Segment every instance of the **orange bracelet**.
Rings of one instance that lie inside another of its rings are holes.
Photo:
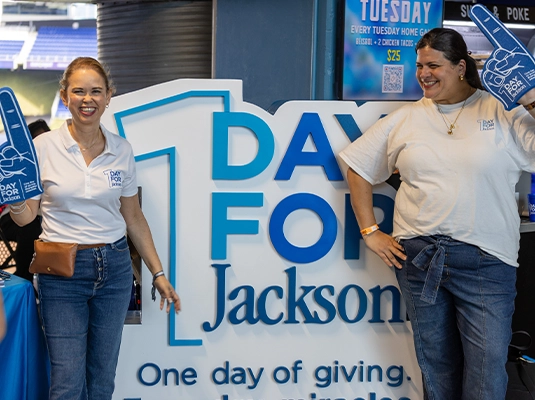
[[[378,230],[379,230],[379,226],[376,224],[373,225],[367,228],[361,230],[360,232],[363,237],[368,235]]]

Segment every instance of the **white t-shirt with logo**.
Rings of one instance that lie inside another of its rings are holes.
[[[515,196],[515,188],[522,171],[535,172],[535,120],[521,106],[507,112],[499,102],[487,92],[478,90],[467,100],[463,111],[459,114],[463,104],[439,105],[445,115],[441,115],[435,103],[425,98],[402,107],[380,120],[360,137],[340,153],[340,157],[354,170],[371,184],[385,182],[395,169],[399,169],[402,182],[395,199],[393,237],[401,239],[437,234],[448,235],[455,239],[477,246],[508,264],[518,266],[519,233],[520,221]],[[452,135],[447,134],[449,124],[459,115]]]
[[[101,127],[106,140],[104,151],[87,166],[78,145],[71,136],[68,129],[69,119],[59,129],[51,131],[37,137],[34,142],[39,164],[41,181],[44,193],[34,199],[41,199],[42,225],[43,231],[40,237],[45,241],[66,242],[87,244],[104,243],[113,243],[126,234],[126,224],[120,212],[120,197],[129,197],[137,195],[138,190],[136,180],[135,163],[131,146],[125,139]]]

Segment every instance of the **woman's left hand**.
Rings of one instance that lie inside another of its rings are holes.
[[[162,275],[156,278],[154,285],[160,294],[161,298],[160,303],[160,310],[162,310],[167,299],[167,305],[166,312],[169,313],[171,308],[172,303],[176,314],[181,310],[181,304],[180,299],[178,295],[166,277]]]

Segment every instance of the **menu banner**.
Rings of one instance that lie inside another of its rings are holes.
[[[415,77],[416,67],[416,54],[414,48],[418,40],[429,30],[442,26],[443,0],[418,1],[398,0],[347,0],[345,6],[342,99],[347,100],[416,100],[422,96],[422,91]]]
[[[501,21],[505,23],[526,24],[535,24],[535,7],[518,6],[508,5],[500,5],[486,4],[486,7]],[[447,2],[445,5],[444,20],[463,21],[471,21],[469,13],[474,4],[471,2]]]

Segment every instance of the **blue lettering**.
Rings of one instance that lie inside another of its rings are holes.
[[[287,310],[288,314],[285,324],[298,324],[299,322],[296,318],[296,309],[298,308],[304,318],[304,323],[322,323],[317,316],[313,317],[308,308],[305,298],[309,293],[315,289],[315,286],[301,286],[302,292],[301,296],[297,299],[296,267],[292,267],[285,270],[288,276],[288,291]]]
[[[243,180],[251,178],[261,173],[270,163],[273,157],[275,145],[273,134],[267,123],[255,115],[246,113],[236,112],[215,112],[213,115],[213,147],[212,180]],[[254,159],[249,163],[245,165],[229,165],[228,155],[229,155],[229,126],[236,126],[248,128],[256,137],[258,141],[258,151]]]
[[[212,332],[220,325],[223,320],[225,313],[225,293],[226,283],[225,275],[226,269],[230,267],[230,264],[213,264],[212,266],[216,271],[216,283],[217,281],[216,290],[216,321],[212,327],[207,321],[202,324],[202,329],[206,332]]]
[[[161,377],[161,371],[157,364],[151,363],[145,363],[147,364],[142,365],[138,371],[138,379],[143,385],[148,386],[153,386],[157,384],[160,381]],[[143,373],[146,368],[152,368],[156,372],[156,376],[154,380],[152,381],[146,381],[143,377]]]
[[[344,382],[351,383],[355,377],[359,382],[371,382],[375,381],[379,382],[383,382],[383,368],[378,365],[365,365],[362,360],[356,365],[349,366],[341,365],[336,359],[332,365],[321,365],[316,368],[314,372],[314,376],[316,380],[316,386],[322,388],[328,387],[334,383]],[[405,380],[403,366],[392,365],[387,368],[386,375],[388,379],[387,385],[393,387],[399,387]],[[373,373],[375,370],[375,379]],[[404,399],[409,400],[403,397],[400,400]],[[383,397],[383,400],[388,399]],[[411,379],[407,377],[408,381]]]
[[[279,366],[274,369],[272,376],[274,381],[279,384],[283,384],[287,383],[290,379],[290,372],[288,368],[284,366]],[[280,373],[278,372],[282,372],[282,374]]]
[[[367,299],[366,295],[364,291],[360,286],[354,285],[348,285],[342,289],[338,298],[338,309],[340,317],[342,320],[348,323],[355,323],[361,320],[364,316],[367,310]],[[352,319],[349,318],[347,314],[346,303],[347,305],[347,294],[352,288],[357,292],[358,298],[358,311],[356,316]]]
[[[295,193],[282,200],[274,209],[269,222],[269,229],[270,239],[276,251],[281,256],[292,262],[299,263],[309,263],[317,261],[326,255],[331,249],[337,237],[337,218],[331,206],[323,199],[315,194],[307,193]],[[259,222],[255,220],[230,220],[227,215],[228,207],[262,207],[264,202],[263,193],[221,192],[213,192],[212,197],[212,229],[211,252],[213,261],[226,259],[227,253],[227,236],[231,234],[259,234]],[[316,243],[306,247],[299,247],[292,244],[285,237],[283,228],[286,218],[293,212],[300,209],[307,209],[316,213],[323,224],[323,230],[321,236]],[[345,194],[345,202],[344,259],[360,259],[360,246],[359,242],[362,237],[351,206],[349,194]],[[384,218],[379,224],[380,229],[386,233],[391,233],[393,229],[394,200],[383,194],[373,194],[374,208],[378,208],[383,211]]]
[[[386,375],[388,379],[387,385],[393,387],[399,387],[403,383],[404,371],[403,366],[396,366],[394,365],[389,367],[386,371]]]
[[[352,142],[362,136],[362,132],[356,123],[352,115],[350,114],[335,114],[335,117],[338,121],[343,130],[346,135],[350,140]]]
[[[244,293],[244,299],[242,303],[240,303],[230,310],[228,314],[229,322],[234,325],[237,325],[243,322],[247,322],[251,324],[255,324],[259,320],[254,317],[255,301],[255,297],[254,288],[251,286],[240,286],[231,291],[228,297],[230,301],[231,300],[235,300],[238,296],[241,291],[245,292]],[[244,310],[244,317],[240,319],[237,315],[242,307]]]
[[[169,381],[169,377],[171,374],[171,380],[174,376],[174,383],[177,387],[181,382],[186,385],[189,386],[196,384],[197,380],[197,371],[193,368],[189,367],[185,369],[180,373],[177,369],[173,368],[163,370],[163,385],[168,387]],[[159,383],[162,379],[162,371],[159,366],[153,363],[146,363],[139,368],[137,375],[140,382],[146,386],[153,386]],[[144,370],[153,370],[155,373],[155,378],[152,380],[146,380],[143,376]]]
[[[327,290],[330,295],[333,296],[335,291],[333,285],[324,285],[317,288],[314,292],[314,299],[317,305],[323,308],[327,314],[325,320],[321,320],[318,315],[318,314],[315,310],[314,314],[314,318],[318,323],[323,324],[327,324],[334,320],[336,316],[336,309],[334,305],[324,297],[323,298],[322,291]]]
[[[381,308],[381,296],[383,292],[388,291],[391,293],[392,299],[392,317],[388,322],[393,323],[403,322],[400,315],[401,307],[400,308],[401,300],[401,295],[399,289],[395,286],[389,285],[381,289],[380,285],[370,289],[373,299],[373,307],[372,318],[368,321],[371,323],[384,323],[384,320],[380,318]]]
[[[337,234],[337,221],[335,213],[327,202],[319,196],[308,193],[296,193],[282,200],[274,209],[269,224],[269,230],[271,241],[277,253],[291,262],[302,263],[310,263],[319,260],[328,253],[334,244]],[[284,235],[283,227],[285,221],[289,214],[299,209],[308,209],[315,212],[321,220],[323,224],[323,231],[321,236],[316,243],[308,247],[298,247],[288,242]]]
[[[289,180],[294,170],[297,165],[320,166],[324,168],[327,178],[331,181],[343,181],[343,176],[337,163],[336,158],[330,144],[326,133],[318,114],[314,113],[303,113],[301,120],[297,128],[276,174],[275,180]],[[317,152],[304,152],[303,148],[309,136],[314,142]]]
[[[213,382],[218,385],[225,385],[231,383],[238,385],[247,384],[248,379],[250,379],[252,383],[247,386],[248,389],[255,389],[259,382],[264,371],[264,367],[260,367],[256,375],[251,368],[246,368],[238,367],[232,368],[232,374],[229,361],[225,361],[223,367],[215,368],[212,372],[211,377]]]
[[[263,207],[263,193],[212,193],[212,227],[211,250],[212,260],[220,260],[225,259],[227,254],[227,235],[232,234],[258,234],[259,228],[259,224],[257,220],[229,220],[227,216],[227,209],[230,207]]]
[[[228,311],[228,320],[231,325],[237,325],[246,322],[252,325],[261,322],[267,325],[275,325],[279,323],[286,317],[283,324],[326,324],[332,322],[337,314],[344,322],[352,324],[361,321],[364,317],[368,309],[368,302],[366,294],[360,286],[353,284],[343,287],[337,296],[335,288],[331,285],[323,285],[318,287],[311,285],[305,285],[297,286],[297,267],[291,267],[285,270],[287,276],[286,299],[286,312],[281,312],[274,318],[268,316],[266,300],[270,293],[274,293],[277,299],[284,300],[284,291],[282,287],[273,285],[264,289],[256,299],[255,290],[252,286],[246,285],[233,288],[227,296],[225,291],[227,287],[226,274],[229,264],[212,264],[216,274],[216,317],[212,326],[207,320],[202,325],[202,329],[206,332],[213,332],[219,327],[225,318],[227,301],[236,300],[243,292],[244,299]],[[392,317],[388,323],[402,322],[400,309],[401,305],[399,289],[392,285],[382,288],[378,286],[371,289],[373,314],[370,323],[385,323],[380,317],[382,294],[387,291],[392,294]],[[355,291],[357,295],[357,302],[348,298],[349,291]],[[348,316],[348,305],[357,311],[354,318]],[[323,310],[324,314],[323,319],[318,312],[318,308]]]
[[[274,291],[278,299],[283,299],[283,289],[278,286],[270,286],[263,290],[258,299],[258,307],[257,305],[259,319],[266,325],[274,325],[280,322],[283,318],[283,312],[279,313],[276,319],[272,319],[268,317],[266,303],[269,292]]]

